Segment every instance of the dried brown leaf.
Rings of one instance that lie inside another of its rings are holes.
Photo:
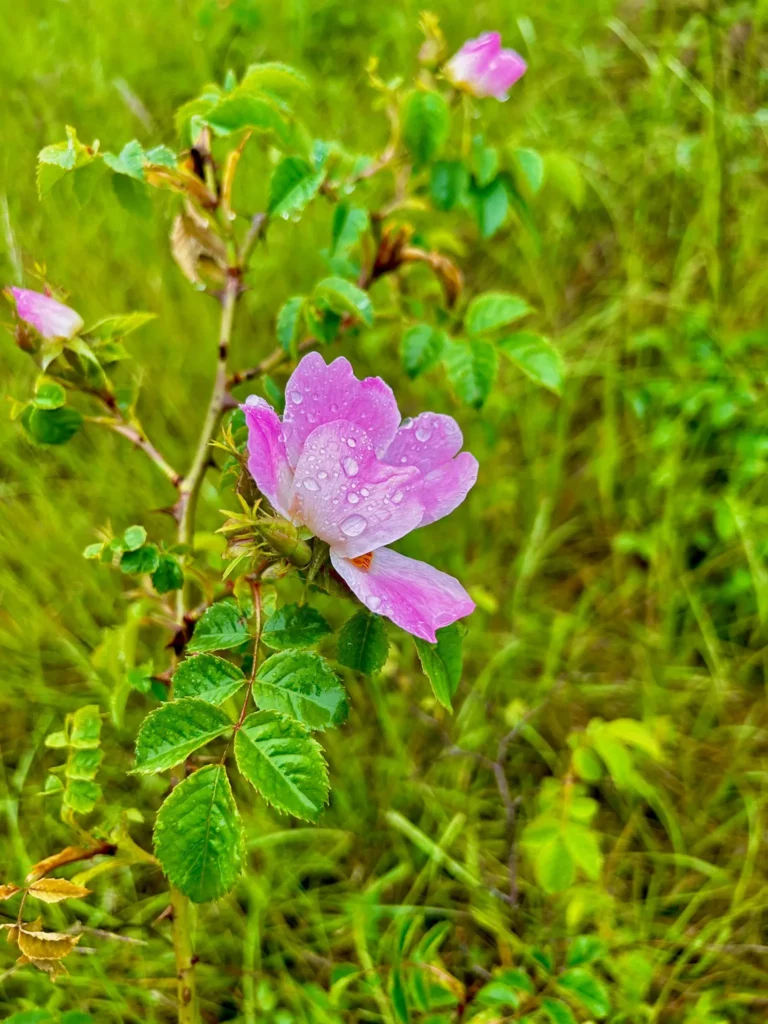
[[[0,885],[0,901],[6,900],[8,899],[20,891],[20,888],[13,884],[9,883],[4,885]]]
[[[38,931],[28,931],[20,928],[18,936],[18,944],[21,951],[31,960],[59,960],[70,954],[79,941],[82,935],[70,935],[61,933]]]
[[[89,889],[64,879],[52,878],[43,878],[29,885],[29,894],[47,903],[56,903],[69,898],[82,898],[91,893]]]

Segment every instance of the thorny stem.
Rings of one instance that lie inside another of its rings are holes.
[[[147,455],[176,488],[180,485],[182,477],[168,462],[147,437],[140,425],[135,422],[131,423],[105,417],[90,417],[88,421],[105,426],[129,440]]]

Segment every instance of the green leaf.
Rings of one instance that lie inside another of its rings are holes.
[[[554,894],[565,890],[572,884],[575,873],[575,863],[562,835],[559,831],[550,842],[542,844],[536,848],[535,870],[537,879],[545,892]]]
[[[594,935],[581,935],[574,938],[569,946],[566,960],[567,966],[573,967],[592,962],[605,956],[605,946],[601,939]]]
[[[570,855],[575,862],[587,876],[590,880],[595,881],[599,878],[602,867],[602,856],[599,846],[597,835],[583,824],[571,821],[564,826],[562,835]]]
[[[389,982],[389,993],[397,1020],[403,1024],[407,1024],[410,1020],[407,995],[405,982],[402,970],[394,967],[390,973]]]
[[[269,658],[259,668],[253,690],[254,700],[260,708],[281,712],[292,717],[310,729],[323,729],[345,722],[348,712],[347,695],[339,679],[325,659],[313,651],[288,649]]]
[[[527,332],[518,332],[502,339],[498,345],[503,354],[533,381],[558,395],[562,394],[565,376],[565,365],[561,356],[548,339],[542,336]]]
[[[402,120],[402,136],[404,144],[413,158],[417,170],[437,156],[447,140],[450,128],[450,111],[447,103],[441,94],[432,91],[414,90],[406,98],[403,109]]]
[[[312,646],[324,636],[332,632],[331,628],[323,617],[313,607],[290,604],[279,608],[267,621],[262,636],[263,643],[272,649],[283,650],[288,648]]]
[[[284,351],[295,358],[297,351],[297,346],[302,334],[303,316],[302,317],[305,301],[305,296],[296,296],[287,300],[278,313],[276,327],[277,340]]]
[[[184,581],[183,571],[178,561],[171,555],[164,554],[160,556],[158,566],[152,574],[152,584],[158,594],[164,594],[182,588]]]
[[[280,810],[300,818],[315,821],[327,800],[329,787],[327,769],[320,746],[300,723],[274,711],[260,711],[247,716],[235,738],[235,754],[240,770],[267,802]]]
[[[314,291],[314,296],[318,299],[324,300],[332,311],[338,314],[350,314],[360,319],[368,326],[373,325],[374,313],[373,306],[367,293],[351,282],[343,278],[337,277],[329,277],[319,282]]]
[[[299,157],[287,156],[282,159],[273,172],[270,184],[268,211],[271,217],[280,216],[287,219],[301,213],[318,192],[324,178],[325,172],[316,170],[306,161]]]
[[[414,379],[436,364],[442,354],[446,339],[445,332],[426,324],[418,324],[411,327],[404,333],[401,343],[400,352],[404,369],[410,378]]]
[[[595,752],[589,748],[585,747],[579,747],[574,752],[572,758],[574,768],[579,777],[584,780],[590,782],[594,782],[599,781],[602,776],[603,772],[602,762]]]
[[[340,630],[337,643],[337,658],[342,665],[368,675],[381,669],[385,663],[388,655],[389,639],[385,625],[382,618],[363,610],[351,617]]]
[[[437,643],[433,644],[414,636],[414,641],[422,667],[430,682],[436,698],[447,710],[452,710],[451,698],[455,695],[461,676],[463,660],[462,644],[463,640],[461,629],[457,622],[436,631]]]
[[[82,427],[83,417],[79,412],[73,408],[64,406],[56,409],[48,410],[37,408],[32,408],[29,413],[22,421],[31,437],[40,444],[53,445],[60,445],[69,441],[78,431]]]
[[[517,170],[525,182],[531,194],[535,194],[539,192],[543,184],[544,178],[544,160],[537,151],[527,148],[517,148],[512,151],[512,156]]]
[[[434,164],[431,171],[430,186],[430,196],[435,207],[442,211],[449,211],[461,203],[466,196],[469,180],[469,176],[464,164],[459,161],[439,161]]]
[[[544,997],[541,1005],[551,1024],[577,1024],[576,1019],[567,1005],[559,999],[555,999],[548,997]]]
[[[518,991],[498,980],[494,979],[482,987],[478,992],[476,998],[481,1005],[488,1006],[508,1006],[515,1010],[520,1006],[521,998]]]
[[[514,294],[503,292],[487,292],[474,298],[469,305],[465,319],[465,327],[470,335],[481,335],[508,325],[532,312],[531,308],[525,299]]]
[[[498,150],[494,147],[486,146],[482,136],[478,135],[473,138],[471,158],[472,168],[475,181],[481,187],[489,184],[496,176],[499,164],[499,157]]]
[[[104,161],[115,173],[125,175],[139,181],[144,181],[144,172],[145,154],[142,146],[137,140],[133,140],[124,146],[119,155],[108,152],[103,154]]]
[[[178,698],[185,697],[196,697],[215,705],[220,705],[235,693],[246,681],[243,672],[236,666],[222,658],[209,654],[201,654],[186,658],[179,666],[172,679],[174,696]]]
[[[625,744],[643,751],[656,760],[662,759],[662,750],[656,738],[642,722],[628,718],[614,719],[602,726],[606,732]]]
[[[146,219],[150,217],[152,212],[152,204],[145,188],[131,176],[116,173],[112,178],[112,189],[121,207],[131,215]]]
[[[611,1003],[607,988],[592,972],[582,967],[576,967],[558,976],[557,985],[576,998],[590,1015],[598,1019],[603,1019],[610,1013]]]
[[[193,902],[200,903],[221,898],[233,887],[241,870],[243,851],[242,825],[224,767],[220,765],[208,765],[195,772],[177,786],[159,810],[154,831],[155,852],[167,877]]]
[[[202,117],[217,134],[223,136],[248,128],[258,131],[272,133],[278,141],[288,145],[291,141],[291,133],[290,129],[274,103],[263,97],[255,96],[239,90],[225,98]]]
[[[147,531],[142,525],[133,525],[125,529],[122,540],[122,545],[125,551],[133,551],[141,547],[147,541]]]
[[[185,760],[194,751],[225,732],[232,727],[232,723],[226,714],[210,703],[193,697],[186,697],[165,703],[150,713],[142,723],[137,737],[134,773],[152,773],[166,770]]]
[[[146,544],[133,551],[124,551],[120,559],[120,568],[123,573],[134,575],[151,574],[159,567],[159,550],[155,544]]]
[[[481,236],[485,239],[491,238],[506,221],[509,210],[509,198],[501,177],[485,186],[481,187],[473,184],[470,188],[469,199],[470,206],[473,211]]]
[[[37,180],[38,194],[40,199],[65,175],[70,171],[79,169],[91,163],[95,156],[98,144],[88,147],[81,143],[74,128],[66,126],[67,141],[53,144],[45,147],[38,153]]]
[[[66,402],[66,393],[64,388],[55,381],[45,377],[41,377],[36,381],[34,404],[38,409],[49,410],[53,410],[61,408]]]
[[[353,249],[369,226],[369,218],[367,210],[359,207],[352,207],[345,203],[341,203],[335,209],[332,224],[332,240],[330,254],[332,258],[344,257]]]
[[[83,814],[89,814],[94,808],[96,804],[102,797],[101,787],[93,781],[81,779],[72,779],[66,786],[63,797],[64,804],[76,813]]]
[[[91,341],[105,341],[125,337],[146,324],[157,318],[157,314],[145,312],[136,312],[128,314],[111,316],[101,319],[87,329],[86,333]]]
[[[498,372],[498,358],[495,346],[485,340],[475,340],[468,342],[450,340],[445,346],[442,358],[451,384],[458,398],[467,404],[477,409],[482,407],[490,394]]]
[[[101,727],[100,708],[96,705],[84,705],[73,713],[69,739],[69,745],[75,749],[94,749],[99,746]]]
[[[168,147],[164,145],[158,145],[145,153],[145,160],[147,164],[173,169],[177,168],[177,158],[175,153]]]
[[[546,155],[545,160],[546,175],[549,182],[565,196],[575,208],[580,209],[584,202],[586,189],[585,180],[579,166],[570,156],[560,153],[551,153]]]
[[[309,86],[306,76],[291,66],[278,62],[264,62],[250,65],[247,69],[240,85],[240,90],[249,91],[265,89],[277,92],[287,91],[306,90]]]
[[[90,560],[95,559],[100,557],[104,548],[104,542],[97,542],[87,546],[83,552],[83,557]]]
[[[65,774],[68,779],[75,779],[94,780],[103,757],[103,751],[95,747],[95,749],[86,749],[72,750],[65,767]]]
[[[248,639],[249,635],[247,625],[235,603],[229,599],[215,603],[206,610],[196,625],[193,637],[187,646],[188,653],[207,652],[235,648]]]

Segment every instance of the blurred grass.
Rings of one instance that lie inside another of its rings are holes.
[[[290,826],[257,804],[247,819],[252,863],[234,898],[200,909],[199,968],[208,1020],[276,1021],[395,1020],[373,968],[393,962],[391,923],[416,915],[455,924],[443,953],[451,971],[467,982],[537,946],[560,950],[568,932],[596,929],[612,951],[606,974],[621,1021],[756,1022],[765,1018],[768,970],[765,959],[766,639],[768,612],[766,224],[766,3],[590,2],[543,0],[529,11],[491,0],[476,5],[433,3],[452,44],[493,26],[530,61],[530,72],[505,106],[488,105],[488,138],[570,155],[584,176],[584,202],[545,188],[529,225],[512,221],[488,246],[466,231],[463,262],[471,289],[506,288],[526,294],[568,360],[569,383],[560,402],[509,372],[482,415],[453,406],[445,388],[405,378],[396,359],[398,338],[379,330],[344,348],[360,372],[378,372],[392,382],[406,415],[427,406],[453,410],[482,466],[478,485],[446,529],[432,528],[402,546],[482,589],[483,605],[471,621],[459,712],[449,721],[435,706],[405,644],[378,681],[348,680],[354,709],[348,727],[328,740],[334,801],[317,829]],[[34,155],[69,123],[113,151],[129,138],[172,142],[172,110],[206,83],[259,58],[285,60],[308,72],[316,87],[302,111],[316,133],[372,153],[385,142],[386,126],[350,98],[364,94],[366,56],[376,53],[386,74],[414,72],[419,3],[147,1],[140,5],[32,0],[5,7],[1,21],[3,119],[0,280],[16,282],[21,262],[41,261],[87,319],[136,308],[159,314],[130,344],[146,371],[141,418],[173,463],[184,464],[215,362],[215,311],[182,280],[166,249],[171,204],[155,203],[142,220],[128,215],[104,187],[80,207],[65,193],[37,202]],[[69,709],[104,696],[89,654],[125,613],[120,579],[81,560],[95,524],[145,521],[156,534],[169,528],[159,510],[172,499],[162,479],[119,439],[87,431],[61,450],[35,449],[5,416],[0,422],[0,642],[2,649],[2,859],[10,878],[70,838],[39,792],[54,757],[40,743]],[[640,717],[663,737],[668,755],[647,777],[664,801],[652,808],[603,781],[596,789],[606,865],[600,885],[549,898],[536,888],[529,863],[517,860],[520,903],[513,909],[490,892],[507,886],[505,824],[492,774],[475,757],[446,757],[446,744],[485,753],[530,710],[509,751],[506,769],[520,827],[533,817],[540,779],[568,765],[567,734],[593,718]],[[6,960],[0,991],[4,1011],[37,1006],[90,1010],[98,1022],[172,1019],[173,970],[162,878],[149,868],[106,875],[75,915],[86,924],[145,944],[86,936],[68,977],[55,986]],[[274,230],[236,333],[234,363],[249,364],[271,348],[273,317],[282,300],[317,278],[330,212],[320,207],[306,221]],[[162,785],[124,777],[143,698],[131,696],[128,725],[108,737],[107,796],[117,807],[157,805]],[[330,1008],[324,990],[348,962],[369,971],[370,986],[352,986],[346,1016]],[[32,364],[7,341],[3,346],[4,392],[24,396],[32,379]],[[630,953],[650,963],[649,991],[635,1005],[627,995]],[[211,484],[203,495],[203,523],[217,525],[218,496]],[[255,162],[251,188],[264,192],[266,168]],[[54,928],[66,919],[52,907],[45,920]],[[433,852],[442,842],[458,873]],[[149,821],[135,835],[149,846]]]

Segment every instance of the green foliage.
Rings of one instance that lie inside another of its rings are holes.
[[[250,714],[244,721],[235,738],[235,753],[240,771],[268,803],[279,810],[310,821],[316,820],[328,798],[329,787],[327,766],[320,746],[301,723],[271,709]]]
[[[337,643],[337,658],[342,665],[368,675],[380,670],[386,662],[389,646],[389,641],[385,625],[380,617],[363,610],[357,613],[348,620],[339,632]]]
[[[277,340],[284,351],[295,356],[297,346],[302,334],[303,326],[303,313],[305,301],[304,296],[296,296],[289,299],[281,308],[277,317],[276,330]]]
[[[312,646],[331,632],[331,627],[319,612],[310,606],[291,604],[279,608],[267,621],[262,634],[262,640],[267,646],[276,650],[285,650],[289,648]]]
[[[241,870],[243,851],[242,824],[233,797],[225,768],[221,765],[207,765],[183,780],[173,791],[158,812],[154,831],[155,851],[166,875],[195,904],[220,899],[233,887]]]
[[[404,103],[402,124],[403,140],[418,169],[439,155],[448,137],[450,129],[450,112],[447,102],[440,93],[429,91],[415,90],[409,94]]]
[[[488,292],[475,297],[470,303],[465,318],[465,325],[467,332],[471,335],[480,335],[491,332],[506,326],[527,315],[532,311],[529,304],[519,296],[508,293]]]
[[[565,367],[561,356],[550,342],[542,336],[526,332],[518,332],[502,339],[499,343],[499,348],[516,366],[532,380],[559,395],[562,394],[565,372]]]
[[[316,195],[322,183],[325,173],[322,169],[316,170],[307,161],[297,157],[283,157],[273,173],[270,184],[268,211],[271,216],[280,216],[286,218],[296,217],[302,213],[307,205]]]
[[[214,705],[220,705],[236,693],[245,682],[245,677],[241,669],[224,659],[211,654],[204,654],[187,657],[177,668],[172,680],[174,696],[178,698],[190,697],[199,698]]]
[[[232,600],[225,600],[216,603],[206,610],[196,625],[192,639],[187,646],[188,653],[199,653],[230,649],[241,645],[249,636],[247,623],[237,605]]]
[[[140,728],[136,742],[135,773],[149,773],[163,771],[183,762],[194,751],[226,732],[232,725],[229,717],[211,703],[192,697],[184,697],[164,704],[147,716]]]
[[[31,409],[22,418],[22,422],[32,439],[41,445],[61,445],[70,441],[81,428],[84,419],[78,410],[65,406],[52,409],[47,409],[40,407]]]
[[[165,594],[179,589],[183,586],[184,580],[183,571],[178,561],[172,556],[161,553],[157,567],[152,573],[152,583],[158,594]]]
[[[324,301],[333,312],[340,315],[348,314],[363,321],[368,326],[373,325],[374,311],[373,306],[370,298],[366,292],[351,282],[339,277],[330,277],[324,279],[317,284],[314,291],[315,298]]]
[[[324,658],[312,651],[287,649],[273,656],[263,663],[258,670],[253,690],[254,700],[260,708],[281,712],[292,717],[310,729],[324,729],[345,722],[348,712],[347,696],[338,678]]]
[[[463,402],[477,409],[482,408],[490,395],[498,372],[498,357],[496,349],[492,343],[482,340],[475,340],[467,342],[450,340],[445,343],[443,351],[443,359],[449,380],[458,398]]]
[[[414,641],[422,667],[429,680],[436,698],[448,710],[452,710],[452,698],[455,694],[461,679],[463,660],[463,637],[460,625],[455,623],[437,631],[437,644],[431,644],[415,636]]]
[[[400,349],[403,366],[409,377],[416,378],[436,364],[442,355],[447,339],[444,332],[427,324],[417,324],[407,329],[403,335]]]

